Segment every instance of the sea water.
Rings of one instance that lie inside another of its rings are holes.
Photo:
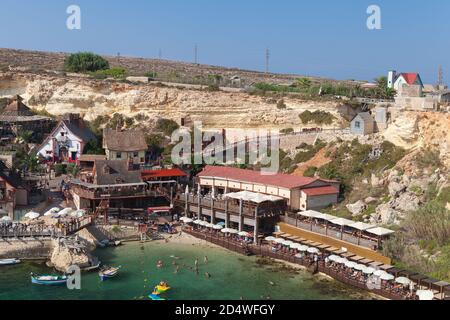
[[[47,274],[55,272],[46,267],[45,263],[27,262],[18,265],[0,267],[0,300],[18,299],[65,300],[81,299],[98,300],[149,300],[148,296],[160,281],[167,281],[172,289],[162,297],[173,300],[245,300],[280,299],[303,300],[346,299],[371,299],[367,293],[353,289],[319,275],[314,276],[306,271],[289,269],[283,264],[264,261],[257,257],[246,257],[220,248],[182,244],[160,243],[153,242],[145,244],[137,243],[128,243],[120,247],[99,249],[93,253],[106,265],[122,267],[118,276],[103,282],[99,279],[98,272],[82,273],[81,290],[70,290],[65,287],[49,287],[32,284],[30,280],[30,272],[37,274]],[[159,259],[165,263],[159,270],[156,266]],[[198,275],[194,268],[196,259],[198,259]],[[179,272],[175,272],[176,266],[172,263],[179,265]],[[208,279],[205,275],[206,271],[210,275]],[[203,261],[206,254],[208,261]]]

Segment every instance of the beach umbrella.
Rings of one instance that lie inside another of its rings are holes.
[[[273,241],[279,244],[282,244],[285,240],[281,238],[277,238]]]
[[[216,224],[219,225],[223,227],[225,227],[225,222],[220,222]]]
[[[230,229],[229,228],[228,233],[233,234],[237,234],[240,232],[238,230],[234,229]]]
[[[344,264],[349,261],[345,258],[341,257],[337,257],[335,261],[336,263],[340,264]]]
[[[381,270],[378,270],[374,271],[373,275],[375,276],[380,277],[385,274],[387,273],[385,271],[380,269]]]
[[[395,279],[395,282],[403,285],[409,285],[411,282],[412,281],[405,277],[399,277]]]
[[[334,262],[336,261],[336,258],[339,258],[335,255],[330,255],[329,257],[328,255],[328,260]]]
[[[358,271],[362,271],[367,268],[366,267],[366,266],[361,264],[355,264],[357,265],[353,268]]]
[[[276,240],[276,238],[272,236],[269,236],[264,239],[267,241],[271,241],[271,242]]]
[[[298,248],[302,245],[298,243],[292,243],[290,246],[290,248],[295,249],[300,249]]]
[[[289,246],[295,242],[287,240],[285,241],[284,242],[283,240],[282,245],[287,246]]]
[[[343,264],[348,268],[355,268],[356,264],[357,265],[356,263],[351,261],[348,261]]]
[[[304,252],[305,252],[310,248],[308,246],[302,245],[300,246],[299,246],[298,250]]]
[[[220,231],[223,233],[228,233],[229,232],[229,228],[225,228]]]
[[[203,221],[198,219],[192,222],[195,223],[193,224],[200,225]]]
[[[74,210],[71,208],[66,208],[58,212],[58,215],[61,217],[63,217],[68,215]]]
[[[198,224],[201,226],[207,226],[208,224],[208,222],[204,221],[200,221]]]
[[[384,273],[384,274],[380,276],[380,278],[381,280],[390,281],[395,279],[396,278],[392,275],[388,273]]]
[[[314,247],[311,247],[307,249],[307,252],[313,254],[317,254],[321,251],[320,250]]]
[[[61,208],[55,207],[50,210],[49,211],[53,213],[57,213],[61,210],[59,209]]]
[[[214,230],[222,230],[224,227],[221,225],[217,225],[219,224],[215,225],[212,227]]]
[[[0,219],[1,222],[8,223],[12,222],[12,220],[9,216],[5,216]]]
[[[418,299],[423,301],[427,300],[433,300],[434,298],[434,292],[430,290],[417,290],[416,295],[420,298]]]
[[[369,275],[374,273],[375,271],[375,269],[371,267],[367,267],[365,268],[361,271],[365,274]]]
[[[36,219],[40,217],[40,214],[36,212],[31,212],[33,211],[29,212],[25,215],[25,218],[32,220]]]
[[[239,232],[238,235],[244,237],[250,237],[251,236],[248,232],[242,231],[243,232]]]
[[[86,212],[85,210],[76,210],[78,211],[74,211],[70,213],[70,216],[76,218],[80,218],[84,216],[85,216]]]
[[[294,256],[297,258],[303,258],[303,254],[299,254],[301,253],[297,254]]]
[[[193,219],[185,217],[184,221],[186,224],[193,223]]]

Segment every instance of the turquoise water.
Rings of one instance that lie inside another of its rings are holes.
[[[115,248],[99,249],[95,253],[105,265],[122,265],[123,269],[116,278],[103,282],[99,280],[97,272],[82,274],[81,290],[69,290],[64,287],[51,287],[31,285],[29,273],[53,273],[42,263],[25,262],[19,265],[0,268],[0,300],[17,299],[25,299],[69,300],[78,299],[103,300],[146,300],[153,287],[162,280],[166,280],[173,289],[164,296],[172,300],[237,300],[241,298],[258,300],[267,298],[276,299],[314,300],[331,299],[370,299],[369,295],[363,292],[354,290],[331,280],[318,276],[314,276],[305,271],[294,271],[279,264],[262,265],[257,257],[247,257],[230,252],[225,249],[176,244],[150,243],[143,245],[139,243],[131,243]],[[199,259],[199,276],[193,269],[195,258]],[[155,267],[158,260],[164,260],[164,267],[160,269]],[[173,260],[180,266],[179,273],[174,272]],[[208,263],[203,263],[205,253],[208,257]],[[209,279],[205,277],[205,271],[212,275]],[[181,258],[176,260],[169,257],[174,256]]]

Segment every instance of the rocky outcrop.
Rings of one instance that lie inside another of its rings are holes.
[[[84,244],[80,242],[75,240],[59,239],[54,239],[54,248],[50,258],[50,264],[57,270],[64,273],[67,272],[68,268],[74,265],[81,267],[79,268],[89,267],[91,264],[92,258]]]
[[[323,101],[319,102],[307,101],[293,97],[285,97],[286,109],[278,109],[275,100],[240,92],[209,91],[152,84],[132,84],[107,80],[100,81],[87,78],[13,73],[0,73],[0,97],[15,94],[20,94],[30,106],[40,110],[44,109],[55,116],[70,112],[83,113],[85,120],[92,120],[99,116],[108,115],[119,113],[128,117],[134,117],[138,115],[147,115],[150,120],[146,120],[146,125],[150,125],[160,117],[171,119],[179,122],[181,118],[189,116],[192,121],[201,121],[204,127],[220,129],[225,128],[273,128],[277,129],[303,127],[298,115],[307,110],[322,110],[332,113],[339,121],[338,102]],[[336,122],[329,127],[337,126]]]
[[[349,211],[351,212],[353,216],[358,216],[362,214],[367,208],[367,204],[363,201],[361,200],[353,204],[349,204],[346,206]]]

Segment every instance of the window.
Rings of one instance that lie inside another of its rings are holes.
[[[62,132],[60,134],[63,138],[65,134],[65,132]]]
[[[145,159],[144,158],[140,158],[140,162],[143,163],[145,162]]]
[[[361,128],[361,122],[360,121],[356,121],[355,124],[355,128],[359,128],[357,129]]]
[[[134,152],[133,157],[135,158],[139,157],[139,153],[138,152]]]
[[[123,158],[122,157],[122,156],[121,152],[117,152],[116,154],[116,158],[119,159]]]

